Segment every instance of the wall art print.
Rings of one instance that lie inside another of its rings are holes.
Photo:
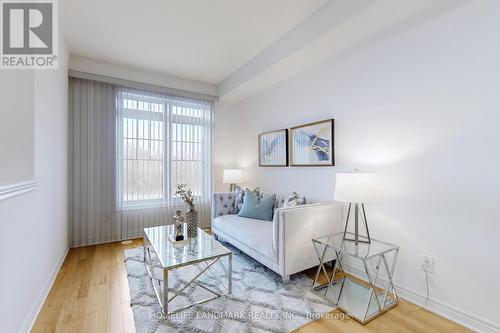
[[[271,167],[288,166],[288,132],[287,128],[282,130],[279,130],[263,133],[259,135],[259,166],[269,166]]]
[[[290,129],[290,166],[335,166],[334,137],[334,119],[321,121],[302,125]]]

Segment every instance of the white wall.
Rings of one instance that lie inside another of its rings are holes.
[[[67,218],[67,105],[67,68],[68,54],[62,38],[59,44],[59,70],[36,70],[30,81],[15,86],[20,95],[25,93],[24,89],[31,89],[31,98],[33,102],[34,122],[34,146],[35,178],[39,184],[35,191],[0,202],[0,264],[2,268],[0,276],[0,307],[0,332],[24,332],[29,330],[48,292],[68,249]],[[0,80],[0,90],[13,83]],[[19,71],[12,71],[20,76],[26,75]],[[3,141],[0,145],[8,143]]]
[[[240,129],[244,126],[241,121],[243,116],[240,112],[235,112],[235,105],[218,102],[214,106],[215,111],[214,124],[214,161],[213,176],[214,190],[217,192],[223,192],[229,190],[229,184],[223,184],[222,179],[223,169],[242,167],[235,155],[239,153],[238,144],[241,143],[239,135]]]
[[[225,190],[227,186],[221,183],[220,173],[224,167],[244,167],[249,185],[261,185],[266,191],[285,192],[295,191],[315,199],[331,200],[333,196],[335,172],[355,169],[379,171],[383,179],[384,202],[367,208],[373,237],[401,245],[400,258],[395,275],[401,293],[414,300],[424,293],[424,277],[419,271],[422,253],[435,257],[435,273],[430,277],[431,309],[483,331],[500,331],[499,279],[500,225],[497,220],[500,215],[500,130],[500,93],[500,3],[496,1],[478,1],[467,3],[452,11],[432,19],[423,24],[351,49],[235,105],[220,103],[216,104],[215,170],[216,190]],[[329,118],[336,119],[336,168],[259,168],[257,158],[257,133]]]
[[[34,75],[33,71],[17,71],[3,70],[0,74],[0,115],[1,119],[0,124],[0,143],[0,186],[33,180],[34,172],[34,128],[33,120],[34,116],[33,112],[34,94]]]

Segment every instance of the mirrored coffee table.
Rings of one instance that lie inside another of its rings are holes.
[[[199,281],[199,279],[203,274],[208,273],[213,276],[229,295],[232,291],[232,252],[199,228],[197,237],[187,240],[182,243],[174,243],[169,240],[169,233],[173,233],[174,225],[167,225],[163,226],[144,228],[144,261],[147,272],[151,280],[155,293],[163,314],[168,315],[185,309],[191,306],[203,303],[225,295]],[[204,289],[209,292],[212,296],[169,311],[169,304],[188,287],[193,284]],[[169,271],[189,265],[194,265],[198,264],[201,269],[192,279],[185,284],[179,287],[177,290],[169,289]],[[211,271],[212,266],[224,258],[227,262],[228,266],[225,272],[227,283],[222,279]],[[162,269],[163,277],[155,277],[154,271],[156,267]],[[153,263],[152,252],[154,252],[155,264]]]
[[[393,282],[393,275],[399,250],[399,246],[371,238],[371,244],[361,243],[355,244],[355,242],[343,239],[344,234],[342,232],[311,240],[319,260],[319,265],[312,288],[313,292],[332,303],[359,322],[364,324],[392,308],[398,304],[398,297]],[[330,275],[325,265],[325,258],[332,258],[332,251],[336,256],[335,264]],[[344,266],[357,275],[364,275],[361,279],[345,274]],[[326,283],[319,284],[320,276],[326,277]],[[335,279],[335,273],[342,272],[341,278]],[[347,233],[349,238],[353,238],[353,234]]]

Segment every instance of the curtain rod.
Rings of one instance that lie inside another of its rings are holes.
[[[220,99],[216,96],[207,94],[192,92],[184,90],[172,88],[141,82],[111,77],[103,75],[72,70],[68,70],[68,76],[71,77],[90,80],[114,84],[123,86],[129,88],[151,91],[161,93],[171,94],[183,97],[199,99],[208,101],[212,102]]]

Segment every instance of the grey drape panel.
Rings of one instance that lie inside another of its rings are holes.
[[[78,246],[103,242],[119,238],[120,232],[120,226],[112,223],[115,203],[115,163],[116,147],[115,143],[116,133],[116,92],[117,88],[109,84],[82,80],[69,79],[69,136],[70,140],[69,149],[69,219],[70,245]]]
[[[186,210],[184,203],[172,195],[177,184],[188,183],[197,195],[195,205],[199,213],[200,227],[210,226],[212,130],[211,104],[207,102],[143,91],[132,90],[107,83],[74,78],[70,78],[69,83],[69,195],[70,246],[81,246],[143,236],[143,227],[170,224],[176,209]]]

